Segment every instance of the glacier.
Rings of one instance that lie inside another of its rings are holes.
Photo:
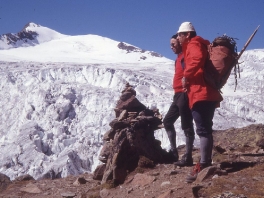
[[[12,179],[22,175],[29,174],[36,179],[65,177],[71,174],[76,175],[86,172],[92,172],[99,163],[98,155],[103,143],[102,137],[110,128],[109,124],[115,117],[114,108],[123,88],[127,82],[134,87],[140,102],[152,109],[157,108],[164,117],[173,98],[172,82],[174,67],[174,60],[170,60],[154,52],[143,50],[127,43],[122,42],[127,48],[120,48],[120,42],[96,35],[64,36],[54,38],[50,34],[51,30],[30,22],[31,31],[36,31],[41,38],[53,38],[50,40],[39,40],[38,45],[13,45],[9,48],[0,48],[0,84],[1,88],[0,95],[0,106],[1,110],[0,119],[0,172],[7,175]],[[240,66],[241,76],[238,80],[238,85],[234,93],[235,81],[233,75],[230,76],[228,82],[222,90],[224,99],[221,103],[221,107],[216,110],[213,129],[219,130],[231,128],[238,128],[252,124],[262,123],[264,119],[263,104],[264,49],[247,50],[240,59]],[[163,149],[168,149],[169,144],[165,130],[161,129],[155,132],[156,138],[161,140]],[[175,124],[177,135],[177,145],[184,144],[184,135],[180,127],[180,118]],[[198,137],[194,144],[198,146]]]

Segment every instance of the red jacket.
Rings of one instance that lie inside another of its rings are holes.
[[[183,92],[182,83],[181,81],[183,77],[183,68],[182,66],[183,56],[184,58],[183,53],[180,53],[177,58],[175,62],[175,71],[173,81],[173,88],[175,93],[179,92]]]
[[[203,76],[203,72],[206,58],[207,58],[207,45],[211,43],[209,41],[202,38],[203,37],[196,36],[190,40],[190,42],[183,45],[183,51],[185,59],[185,65],[184,76],[187,80],[189,82],[189,86],[187,90],[188,91],[189,103],[190,108],[192,108],[195,103],[199,101],[215,101],[219,102],[218,106],[223,99],[221,95],[218,90],[212,88],[205,83]]]

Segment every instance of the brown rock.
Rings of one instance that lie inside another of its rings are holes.
[[[128,92],[127,91],[123,93],[120,98],[122,101],[126,101],[128,99],[135,94],[132,94],[134,93]]]
[[[107,198],[109,194],[109,190],[105,189],[102,189],[100,192],[100,197],[103,198]]]
[[[153,161],[144,156],[140,156],[138,163],[138,167],[147,168],[153,168],[155,165]]]
[[[209,166],[211,167],[208,167],[204,169],[199,173],[197,177],[196,182],[200,182],[205,181],[203,180],[210,178],[208,177],[213,177],[213,176],[215,173],[217,169],[217,167],[213,166]]]
[[[77,185],[85,184],[87,181],[86,182],[85,178],[81,177],[78,177],[73,184],[74,185],[79,186]]]
[[[24,187],[19,190],[21,191],[34,194],[38,194],[42,192],[35,184],[30,183],[28,184]]]
[[[139,101],[138,100],[133,94],[130,98],[125,101],[119,100],[117,103],[117,104],[116,108],[121,109],[126,109],[128,111],[135,111],[139,112],[147,108],[145,107],[147,106],[145,106]]]
[[[134,176],[134,177],[133,181],[131,183],[136,186],[137,185],[143,187],[147,185],[153,183],[151,182],[155,181],[155,177],[153,176],[149,176],[144,174],[138,173]]]
[[[110,139],[113,139],[115,134],[115,131],[112,129],[111,129],[105,133],[103,137],[103,142],[110,141]]]
[[[7,188],[7,186],[11,184],[11,181],[9,177],[1,173],[0,174],[0,192],[1,192]]]
[[[220,145],[216,145],[214,148],[217,152],[221,154],[227,151],[225,150],[227,149],[222,148]]]
[[[72,198],[76,196],[76,194],[72,192],[65,192],[60,194],[62,195],[60,196],[68,198]]]
[[[35,180],[31,175],[25,174],[27,175],[18,176],[20,177],[15,178],[15,180],[13,180],[13,182],[22,181]]]
[[[101,184],[103,184],[107,182],[108,180],[112,180],[113,178],[113,172],[112,168],[109,168],[104,171],[103,176],[101,180]]]
[[[167,170],[169,171],[165,171],[164,174],[166,176],[175,175],[179,173],[177,170]]]
[[[110,128],[111,126],[114,131],[115,131],[119,129],[124,129],[122,128],[130,127],[130,124],[127,122],[123,121],[119,121],[116,119],[115,119],[111,122],[110,123]]]
[[[166,187],[166,186],[171,184],[170,181],[166,181],[162,182],[160,186],[162,187]]]
[[[119,116],[118,119],[118,121],[124,120],[127,116],[127,111],[125,110],[123,110]]]
[[[164,193],[158,196],[158,198],[172,198],[172,192],[174,191],[171,190],[169,190]]]
[[[105,142],[102,149],[101,150],[99,156],[99,160],[104,163],[106,163],[110,154],[111,149],[112,145],[111,142]]]
[[[102,180],[105,170],[106,166],[106,164],[100,164],[102,165],[98,165],[93,174],[93,179],[96,180]]]
[[[160,175],[160,172],[153,172],[148,174],[151,176],[156,176]]]
[[[113,170],[113,177],[114,181],[118,184],[122,184],[124,182],[127,175],[127,172],[125,168],[124,167],[120,167],[119,169],[119,167],[115,167]]]
[[[109,125],[112,128],[104,136],[104,140],[110,140],[105,142],[100,154],[99,160],[106,164],[101,183],[103,184],[112,179],[115,184],[120,184],[124,182],[128,172],[134,171],[137,167],[142,168],[153,168],[158,163],[169,162],[167,152],[162,149],[160,141],[155,139],[154,130],[158,129],[158,126],[162,124],[161,117],[157,109],[153,110],[146,108],[135,96],[135,92],[132,87],[128,84],[122,92],[122,95],[117,103],[115,110],[117,118],[111,121]],[[114,136],[110,137],[110,134],[114,134]]]
[[[133,188],[129,188],[128,190],[127,188],[127,194],[131,193],[133,190]]]
[[[264,149],[264,139],[261,139],[257,141],[256,145],[263,149]]]

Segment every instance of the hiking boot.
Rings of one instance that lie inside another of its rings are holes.
[[[209,166],[210,165],[200,163],[199,161],[194,167],[192,171],[187,175],[186,180],[187,183],[191,183],[195,181],[199,173],[200,172],[205,168]]]
[[[174,163],[174,165],[181,167],[188,166],[193,166],[193,161],[192,157],[188,157],[185,153],[180,160]]]
[[[174,157],[173,158],[173,160],[171,161],[177,162],[179,158],[177,149],[170,149],[169,152],[170,156]]]

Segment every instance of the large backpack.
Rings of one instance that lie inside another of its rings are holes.
[[[205,81],[207,84],[215,89],[219,90],[221,93],[221,88],[225,85],[230,75],[232,69],[234,68],[235,74],[235,79],[236,85],[234,86],[237,86],[237,73],[236,75],[237,69],[239,73],[239,67],[237,59],[238,56],[236,47],[236,43],[234,39],[225,35],[223,35],[223,36],[215,38],[213,42],[209,45],[207,46],[208,52],[208,57],[205,64],[204,71],[204,77]]]

